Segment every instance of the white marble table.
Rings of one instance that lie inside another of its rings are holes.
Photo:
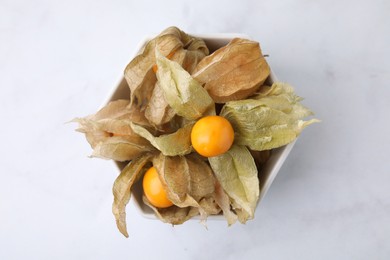
[[[0,259],[128,259],[132,258],[143,259],[390,259],[390,161],[389,157],[390,131],[389,115],[390,109],[390,1],[384,1],[237,1],[233,4],[226,1],[163,1],[159,4],[149,1],[54,1],[0,0],[0,113],[1,117],[0,206]],[[75,124],[63,124],[74,117],[94,113],[121,75],[137,44],[147,35],[156,33],[171,25],[176,25],[191,33],[236,32],[248,34],[260,42],[265,53],[270,55],[269,62],[281,80],[291,83],[323,122],[304,131],[256,214],[256,218],[245,225],[237,224],[229,228],[222,221],[208,221],[208,231],[195,221],[174,227],[140,217],[132,204],[128,208],[128,226],[130,238],[126,239],[117,231],[111,211],[112,196],[111,187],[117,173],[111,162],[87,158],[91,151],[83,136],[74,132]]]

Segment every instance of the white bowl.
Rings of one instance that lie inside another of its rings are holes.
[[[257,208],[258,207],[271,185],[277,174],[293,147],[295,143],[295,141],[287,145],[276,149],[273,149],[270,157],[266,163],[260,175],[260,194]],[[203,39],[210,50],[210,53],[227,44],[232,39],[237,37],[251,39],[247,35],[239,34],[210,34],[206,35],[193,35]],[[131,200],[136,207],[144,217],[152,219],[157,219],[157,218],[151,209],[143,203],[142,198],[143,192],[141,182],[139,181],[133,185]],[[111,101],[119,99],[128,99],[130,96],[130,91],[126,81],[123,76],[110,94],[104,105]],[[151,38],[147,38],[140,43],[134,56],[139,53]],[[278,80],[271,69],[271,76],[267,79],[270,84]],[[223,215],[213,215],[208,217],[208,219],[223,219]],[[115,162],[117,169],[121,170],[125,165],[119,162]]]

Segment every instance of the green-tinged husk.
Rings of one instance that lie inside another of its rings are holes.
[[[214,173],[220,184],[235,204],[237,210],[242,210],[246,213],[247,217],[239,220],[244,223],[248,219],[252,219],[254,216],[254,212],[259,196],[259,182],[256,165],[252,156],[248,149],[244,146],[233,145],[231,149],[224,154],[214,157],[210,157],[209,161]]]
[[[188,124],[171,134],[162,135],[158,136],[154,136],[146,129],[141,126],[137,125],[138,124],[131,123],[131,127],[134,132],[140,136],[146,139],[157,149],[162,152],[163,155],[167,156],[171,156],[184,155],[190,153],[192,150],[190,136],[193,124]]]
[[[166,58],[158,51],[156,51],[156,58],[158,70],[157,72],[157,76],[160,86],[163,90],[165,99],[175,112],[177,114],[189,120],[195,120],[205,115],[215,114],[214,102],[205,89],[186,71],[177,63]]]
[[[228,119],[234,128],[235,134],[235,144],[248,146],[250,149],[260,151],[273,149],[287,144],[295,140],[304,128],[309,125],[319,121],[315,118],[307,121],[301,120],[313,113],[298,102],[301,100],[294,93],[291,87],[283,83],[276,82],[272,87],[275,91],[271,91],[265,96],[256,96],[252,99],[227,102],[221,111],[221,115]]]

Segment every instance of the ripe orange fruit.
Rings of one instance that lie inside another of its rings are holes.
[[[193,127],[191,133],[191,139],[192,145],[197,152],[201,155],[207,157],[211,157],[219,155],[224,153],[229,150],[234,140],[234,131],[229,121],[223,117],[219,116],[206,116],[197,121]]]
[[[167,194],[159,178],[157,171],[155,167],[150,167],[144,175],[143,180],[143,187],[144,193],[150,203],[154,206],[160,208],[166,208],[171,206],[174,204],[167,198]]]

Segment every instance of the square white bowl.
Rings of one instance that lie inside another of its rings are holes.
[[[260,189],[260,194],[257,207],[259,207],[262,200],[269,189],[278,172],[292,149],[296,141],[279,148],[272,150],[271,155],[259,175]],[[235,37],[250,39],[247,35],[239,34],[228,34],[223,34],[193,35],[196,37],[202,38],[206,43],[211,53],[217,49],[229,43]],[[132,195],[131,200],[136,207],[143,216],[150,219],[158,219],[154,213],[148,206],[143,203],[142,198],[143,193],[141,180],[139,181],[132,186]],[[130,90],[123,76],[119,81],[119,82],[110,93],[107,100],[103,105],[106,105],[108,102],[120,99],[129,99],[130,95]],[[135,54],[140,53],[146,44],[151,38],[145,38],[139,45]],[[270,76],[267,80],[269,85],[278,80],[271,68]],[[223,215],[212,215],[207,218],[210,219],[223,219]],[[117,169],[121,170],[126,165],[123,163],[115,162]]]

